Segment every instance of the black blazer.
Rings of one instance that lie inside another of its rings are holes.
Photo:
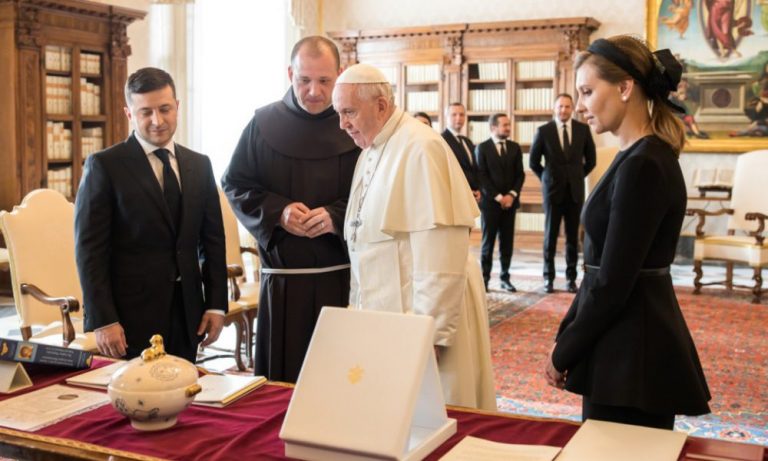
[[[570,136],[570,155],[566,157],[559,139],[557,123],[553,120],[538,128],[530,149],[529,166],[541,180],[543,197],[550,203],[560,203],[565,197],[566,187],[570,187],[571,197],[575,198],[579,204],[584,201],[584,179],[595,166],[596,162],[596,151],[594,142],[589,128],[586,124],[573,120]],[[546,165],[542,166],[542,158],[546,160]]]
[[[685,183],[677,158],[669,146],[656,137],[648,136],[617,156],[586,203],[582,217],[585,230],[584,261],[586,265],[600,266],[596,273],[587,271],[578,293],[560,326],[552,359],[556,369],[567,372],[566,389],[589,397],[593,403],[635,407],[651,413],[707,414],[710,395],[694,344],[678,304],[670,275],[643,275],[640,269],[665,268],[673,261],[687,203]]]
[[[227,310],[227,284],[224,235],[219,198],[210,161],[207,157],[176,144],[175,151],[179,167],[182,196],[182,214],[179,229],[175,231],[160,185],[155,176],[146,155],[132,134],[127,140],[87,158],[75,205],[75,229],[77,265],[84,296],[84,325],[87,332],[118,321],[123,326],[129,347],[143,348],[152,334],[170,331],[172,297],[176,279],[181,276],[187,330],[192,338],[197,338],[196,331],[206,308]]]
[[[522,160],[522,152],[519,144],[510,140],[506,140],[507,161],[502,160],[492,138],[489,139],[479,144],[475,149],[475,155],[477,162],[478,176],[480,180],[481,194],[480,208],[487,209],[500,209],[501,205],[494,199],[498,194],[505,195],[514,190],[518,197],[514,200],[513,210],[520,207],[520,193],[525,177]]]
[[[474,163],[470,163],[465,149],[453,134],[447,128],[441,134],[455,155],[468,182],[471,190],[475,191],[480,189],[480,184],[478,176],[476,156],[474,159]],[[469,138],[459,135],[459,138],[465,142],[468,146],[470,155],[474,155],[475,147]]]

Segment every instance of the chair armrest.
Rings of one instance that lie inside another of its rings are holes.
[[[749,233],[749,235],[755,237],[757,245],[762,245],[765,237],[762,235],[765,229],[765,222],[767,218],[768,220],[768,215],[756,212],[745,213],[745,220],[749,221],[756,220],[758,221],[758,228],[754,231]]]
[[[20,286],[21,293],[30,295],[37,300],[45,304],[59,306],[62,318],[62,333],[64,346],[67,347],[75,338],[75,331],[70,316],[70,312],[75,312],[79,311],[80,304],[76,298],[70,296],[62,297],[51,297],[37,286],[30,284],[22,283]]]
[[[732,209],[725,208],[715,211],[709,211],[701,209],[696,209],[692,208],[685,211],[686,216],[693,216],[697,215],[699,219],[696,229],[696,238],[703,238],[705,235],[703,229],[705,222],[706,216],[718,216],[726,214],[731,216],[735,211]]]
[[[242,276],[244,272],[243,268],[241,266],[234,264],[227,266],[227,275],[229,280],[230,286],[230,301],[236,301],[240,299],[241,294],[237,280],[237,278]]]
[[[249,253],[254,255],[258,257],[259,255],[258,251],[256,248],[250,247],[242,247],[241,245],[240,250],[241,254],[244,253]]]

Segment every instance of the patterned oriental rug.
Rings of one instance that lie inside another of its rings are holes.
[[[710,404],[712,414],[699,417],[677,417],[676,429],[698,437],[715,438],[768,446],[768,333],[768,306],[751,304],[748,294],[718,294],[718,290],[706,290],[704,295],[693,295],[690,288],[676,288],[679,301],[697,347],[713,398]],[[543,374],[546,357],[559,324],[574,296],[561,291],[547,296],[540,291],[541,279],[515,278],[518,293],[510,294],[498,290],[492,281],[488,298],[491,327],[491,343],[496,379],[499,410],[517,414],[576,420],[580,420],[581,397],[547,386]]]

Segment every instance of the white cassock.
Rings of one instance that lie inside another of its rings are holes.
[[[351,259],[351,308],[430,315],[437,321],[434,344],[443,346],[439,360],[440,376],[447,404],[492,410],[496,409],[494,381],[490,355],[489,327],[481,272],[477,260],[469,255],[469,229],[473,226],[479,210],[455,156],[439,134],[398,108],[369,147],[362,152],[355,169],[344,229]]]

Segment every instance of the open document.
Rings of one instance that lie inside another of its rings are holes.
[[[261,376],[227,375],[219,375],[209,374],[198,379],[198,384],[202,387],[202,391],[196,395],[193,404],[198,405],[218,407],[224,407],[237,400],[243,396],[260,387],[267,381],[265,377]]]
[[[109,365],[70,377],[66,379],[67,384],[89,387],[100,389],[106,389],[110,381],[112,375],[120,368],[128,362],[125,361],[118,361]]]
[[[677,461],[687,437],[685,433],[639,426],[594,420],[586,420],[563,449],[556,461],[614,461],[618,460],[627,461]]]
[[[467,436],[442,457],[440,461],[495,461],[499,460],[510,461],[552,461],[561,449],[557,447],[538,445],[531,445],[509,444],[490,441],[470,436]]]
[[[52,385],[0,402],[0,426],[26,431],[34,431],[67,418],[100,406],[109,403],[109,398],[106,393],[76,388],[60,385]]]

